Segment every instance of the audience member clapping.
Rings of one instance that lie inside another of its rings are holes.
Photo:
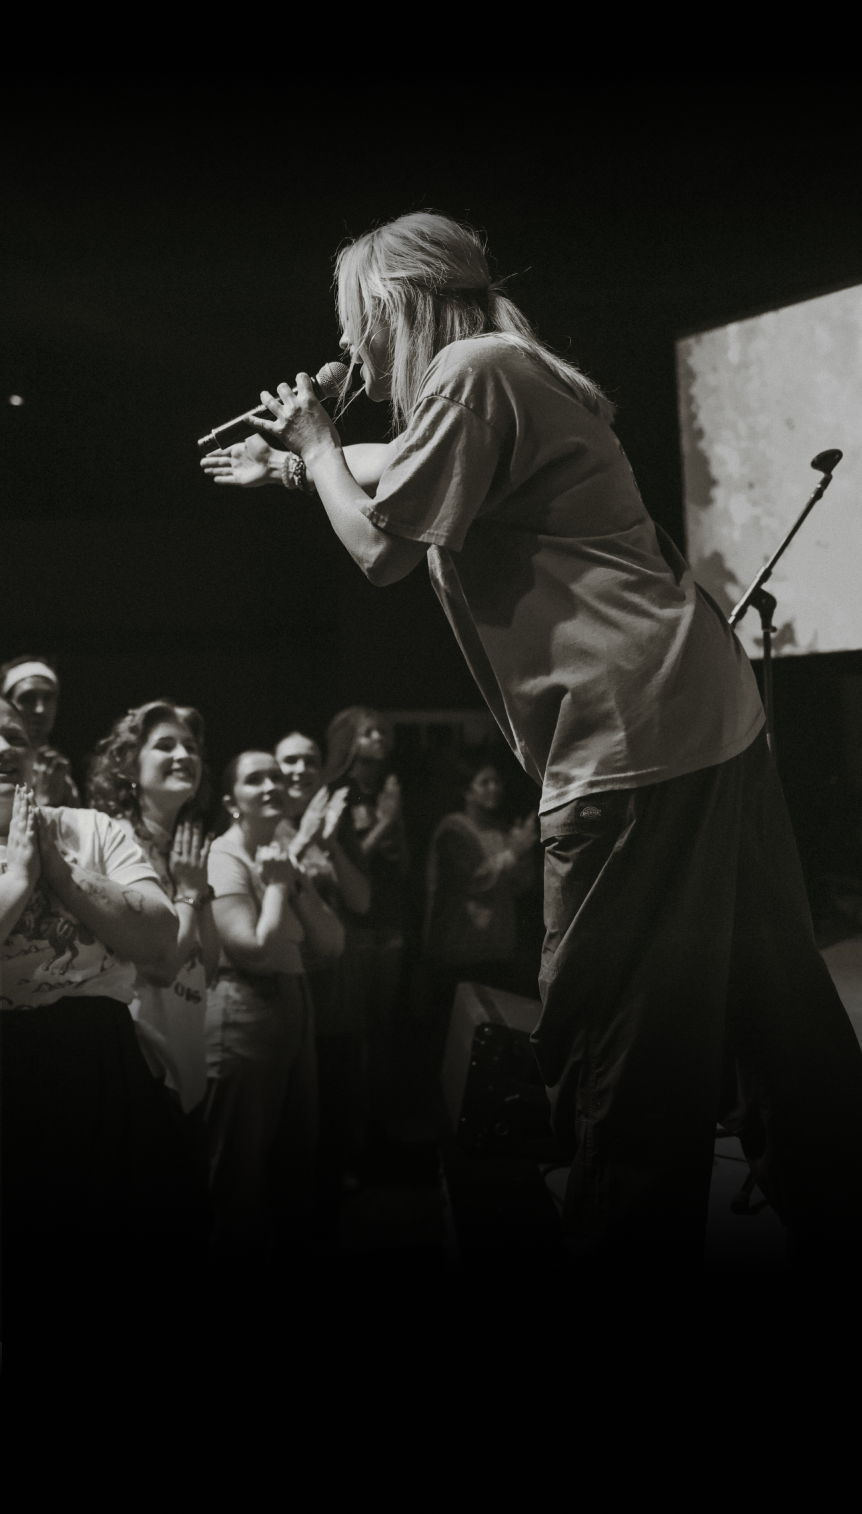
[[[0,699],[0,946],[3,1024],[4,1288],[15,1334],[32,1346],[38,1337],[52,1350],[69,1341],[79,1355],[112,1338],[126,1342],[166,1324],[174,1304],[187,1314],[189,1277],[199,1275],[196,1244],[203,1239],[203,1216],[173,1106],[161,1093],[142,1060],[127,1006],[135,994],[136,961],[162,973],[175,958],[178,918],[142,848],[115,819],[93,809],[37,807],[30,784],[34,751],[17,707]]]
[[[287,844],[290,858],[301,865],[331,909],[345,924],[346,951],[338,958],[320,955],[306,938],[301,950],[314,1005],[320,1117],[317,1163],[317,1182],[320,1220],[327,1233],[334,1227],[346,1176],[357,1141],[361,1083],[363,1003],[356,952],[352,939],[351,920],[366,914],[371,900],[365,862],[347,805],[348,789],[345,785],[331,793],[324,783],[322,757],[316,741],[295,731],[280,741],[275,755],[285,780],[285,817],[275,834]]]
[[[207,1019],[208,1092],[206,1118],[216,1228],[214,1246],[216,1263],[230,1276],[252,1278],[263,1257],[283,1254],[282,1248],[308,1239],[317,1128],[317,1094],[313,1007],[300,950],[305,938],[322,957],[336,957],[344,950],[344,927],[274,837],[284,813],[284,778],[273,754],[246,750],[231,761],[222,780],[223,800],[233,825],[211,846],[207,871],[214,892],[213,913],[221,948],[216,984],[208,992]]]
[[[393,735],[378,712],[364,707],[353,707],[338,713],[327,729],[326,779],[330,789],[347,785],[347,804],[367,867],[371,891],[370,907],[364,916],[355,919],[352,934],[362,979],[367,1053],[367,1089],[369,1130],[385,1135],[388,1110],[391,1102],[390,1069],[395,1016],[403,981],[405,946],[405,881],[409,865],[399,781],[388,768]]]
[[[45,657],[24,654],[0,666],[0,695],[10,700],[19,711],[25,724],[34,752],[32,771],[33,792],[39,805],[77,807],[81,802],[79,792],[73,779],[69,760],[49,743],[57,712],[59,693],[59,680],[52,660]]]
[[[435,1022],[432,1038],[437,1050],[445,1030],[457,981],[473,980],[499,987],[514,987],[511,974],[518,947],[516,899],[531,886],[534,875],[532,852],[539,837],[536,814],[510,826],[499,815],[504,795],[503,778],[494,763],[480,753],[461,761],[463,809],[446,815],[437,827],[430,844],[426,880],[426,910],[422,988],[425,1010]]]
[[[197,711],[160,699],[132,710],[116,722],[109,735],[99,743],[90,769],[88,796],[92,806],[111,815],[144,850],[179,917],[179,932],[172,959],[158,972],[141,967],[130,1007],[145,1061],[187,1113],[201,1106],[206,1092],[206,1061],[204,1039],[207,982],[216,975],[219,947],[213,921],[207,874],[208,841],[204,839],[202,817],[210,795],[205,775],[203,722]]]

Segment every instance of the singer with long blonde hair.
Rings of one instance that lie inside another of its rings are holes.
[[[669,537],[651,519],[612,426],[613,408],[596,384],[545,344],[490,271],[482,236],[447,216],[424,210],[375,228],[341,249],[335,267],[341,339],[372,401],[390,403],[394,438],[387,446],[345,448],[305,374],[261,396],[274,418],[254,423],[259,439],[204,466],[220,484],[281,479],[285,452],[294,454],[341,541],[373,585],[395,584],[426,558],[431,580],[484,698],[521,764],[541,789],[539,813],[545,856],[545,941],[539,984],[543,1006],[533,1041],[559,1138],[572,1156],[563,1220],[568,1255],[581,1275],[626,1278],[627,1296],[696,1278],[701,1264],[717,1120],[739,1138],[760,1187],[787,1227],[789,1254],[805,1270],[852,1277],[862,1252],[862,1051],[815,944],[800,865],[766,735],[755,675],[736,636]]]

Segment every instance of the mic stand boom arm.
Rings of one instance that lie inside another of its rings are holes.
[[[763,588],[793,538],[814,506],[831,483],[833,471],[844,454],[839,449],[832,449],[816,455],[810,466],[824,475],[795,522],[768,562],[763,566],[729,617],[730,626],[735,627],[752,604],[760,614],[763,637],[763,698],[769,747],[775,757],[775,748],[771,639],[776,630],[771,621],[777,604],[775,597]]]

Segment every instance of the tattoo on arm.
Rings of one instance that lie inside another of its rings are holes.
[[[75,865],[72,870],[73,881],[78,890],[100,904],[107,905],[117,896],[105,886],[108,881]],[[125,907],[135,914],[143,914],[145,902],[140,892],[132,888],[120,888],[119,892]]]

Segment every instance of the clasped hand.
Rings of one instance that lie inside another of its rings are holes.
[[[40,877],[50,888],[57,881],[58,872],[62,875],[66,865],[57,838],[58,816],[39,807],[32,789],[25,786],[16,786],[7,846],[7,873],[15,875],[32,889]]]
[[[346,804],[349,791],[347,787],[340,788],[331,797],[326,787],[322,786],[310,801],[303,815],[295,836],[290,844],[289,853],[294,863],[298,863],[303,852],[315,841],[325,852],[329,849]]]
[[[290,894],[295,891],[299,877],[299,869],[290,859],[278,843],[258,847],[254,860],[260,868],[261,879],[265,886],[272,884],[286,885]]]
[[[274,422],[250,416],[249,423],[273,446],[299,455],[309,467],[316,452],[331,445],[340,446],[338,434],[329,416],[315,394],[311,378],[306,374],[297,374],[295,392],[285,382],[278,386],[278,400],[267,391],[261,391],[261,400],[276,418]]]
[[[41,873],[41,856],[39,842],[38,810],[33,791],[26,787],[16,785],[8,836],[6,866],[7,875],[17,878],[32,891]]]
[[[201,823],[186,822],[176,828],[169,860],[169,872],[178,892],[202,895],[207,891],[207,861],[212,838],[208,836],[204,840]]]

